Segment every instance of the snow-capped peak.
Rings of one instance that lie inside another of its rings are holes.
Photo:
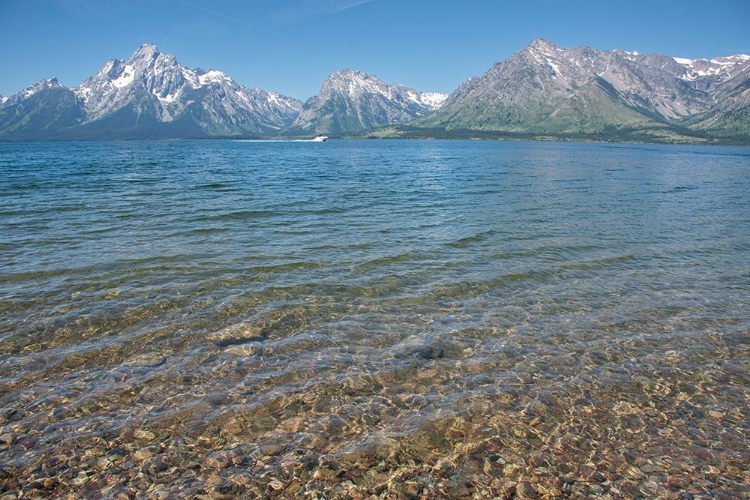
[[[390,85],[385,83],[376,76],[367,74],[363,72],[345,68],[330,75],[321,88],[320,96],[325,99],[334,94],[344,95],[355,100],[364,95],[376,95],[390,101],[401,102],[406,106],[416,106],[423,110],[436,110],[444,103],[449,94],[435,93],[422,93],[399,84]]]
[[[742,54],[737,54],[727,57],[717,57],[710,60],[704,59],[692,59],[676,57],[672,58],[681,65],[690,67],[698,63],[704,63],[706,62],[721,65],[728,65],[741,64],[749,60],[750,60],[750,55]]]
[[[743,54],[737,54],[727,57],[717,57],[710,60],[706,59],[692,59],[677,57],[673,57],[674,61],[685,68],[687,72],[681,77],[685,80],[691,81],[701,77],[708,77],[713,76],[722,77],[731,77],[735,68],[744,65],[750,60],[750,56]]]
[[[48,88],[59,87],[63,87],[56,78],[52,78],[50,79],[43,79],[22,91],[22,95],[24,99],[26,99],[43,90]]]
[[[619,49],[615,49],[613,52],[617,54],[623,58],[628,61],[633,62],[637,61],[640,56],[644,55],[638,51],[628,51]]]
[[[49,79],[43,79],[15,94],[10,96],[0,96],[0,105],[4,106],[7,105],[9,106],[25,100],[45,90],[55,88],[62,89],[66,88],[55,78],[51,78]]]
[[[302,102],[277,95],[269,99],[266,92],[249,90],[238,84],[223,72],[216,70],[190,69],[178,63],[174,55],[160,52],[156,45],[144,44],[126,60],[114,59],[104,64],[97,74],[86,80],[74,89],[75,94],[83,100],[88,120],[97,120],[128,107],[135,107],[140,113],[147,112],[162,123],[168,123],[185,114],[188,109],[194,115],[208,113],[199,126],[213,126],[219,123],[220,129],[228,133],[250,130],[279,129],[293,120],[301,108]]]
[[[350,69],[345,69],[334,72],[324,83],[323,87],[333,88],[339,91],[343,91],[351,95],[355,95],[359,93],[367,91],[373,87],[383,83],[375,76],[367,74],[363,72]]]
[[[219,71],[192,70],[179,64],[173,55],[161,53],[155,45],[144,44],[127,60],[112,60],[106,63],[95,76],[87,80],[75,89],[76,94],[84,100],[89,111],[94,115],[110,112],[129,102],[131,93],[141,89],[154,95],[165,107],[178,101],[180,96],[187,88],[195,90],[216,83],[233,83],[230,77]],[[167,119],[171,114],[164,108],[163,118]]]
[[[215,70],[210,70],[198,76],[198,80],[201,86],[206,85],[210,85],[211,83],[224,82],[228,82],[232,79],[222,72]]]

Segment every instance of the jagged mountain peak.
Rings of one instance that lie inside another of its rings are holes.
[[[58,80],[58,79],[53,77],[48,79],[42,79],[31,86],[24,90],[24,95],[28,96],[32,95],[37,92],[44,89],[56,87],[64,87]]]
[[[156,57],[161,53],[157,46],[152,44],[145,43],[141,45],[139,49],[133,54],[132,59],[152,59]]]
[[[222,71],[183,67],[172,54],[162,52],[153,44],[143,44],[128,59],[111,59],[94,75],[72,90],[64,87],[55,79],[42,80],[10,97],[0,97],[0,136],[18,138],[107,138],[115,136],[129,138],[316,133],[348,135],[407,122],[416,127],[550,134],[596,134],[620,130],[668,130],[680,134],[687,129],[711,131],[727,129],[726,135],[747,136],[750,101],[750,56],[742,54],[710,59],[689,59],[621,50],[605,51],[587,47],[565,48],[540,37],[488,70],[483,76],[470,78],[450,95],[420,92],[400,84],[387,84],[376,76],[352,69],[337,70],[323,82],[319,95],[305,103],[273,93],[243,87]]]
[[[26,100],[43,91],[50,89],[65,89],[65,87],[59,82],[57,78],[45,78],[40,80],[16,94],[11,96],[0,96],[0,106],[6,107],[7,106],[11,106],[22,101]]]
[[[9,139],[35,139],[56,138],[59,130],[68,127],[73,127],[81,123],[84,118],[83,103],[72,91],[64,86],[55,78],[42,80],[14,95],[7,98],[0,99],[0,136]]]
[[[106,73],[111,74],[112,71],[119,72],[123,79],[119,82],[120,87],[128,85],[140,77],[147,73],[163,73],[167,71],[180,71],[183,69],[179,64],[174,55],[162,53],[155,45],[148,44],[144,44],[126,60],[122,61],[114,60],[107,63],[103,69],[107,67]]]
[[[180,69],[184,69],[177,61],[176,57],[172,54],[168,53],[162,53],[156,46],[150,45],[144,45],[125,62],[142,71],[147,70],[159,70],[163,71],[171,68]]]
[[[427,114],[440,107],[447,97],[444,93],[422,93],[399,84],[389,85],[374,75],[351,69],[343,69],[333,73],[323,82],[319,94],[306,102],[299,116],[293,124],[291,130],[296,133],[350,134],[388,125],[402,123]]]
[[[44,78],[36,82],[22,91],[25,93],[33,93],[39,90],[52,87],[62,87],[58,79],[53,77],[54,78]]]
[[[338,70],[329,75],[328,80],[347,79],[368,79],[369,75],[361,71],[348,68]]]
[[[109,134],[129,138],[264,134],[279,130],[290,124],[298,115],[302,105],[301,101],[261,90],[244,88],[221,71],[214,70],[190,69],[178,63],[174,55],[162,52],[153,44],[144,44],[127,59],[113,59],[105,63],[98,72],[73,89],[65,89],[56,81],[42,82],[15,97],[16,101],[26,99],[41,87],[56,85],[65,90],[66,107],[64,111],[53,101],[52,93],[38,108],[45,116],[60,112],[68,114],[70,118],[59,122],[71,127],[70,134],[79,137],[105,137]],[[9,98],[1,106],[5,109],[14,104]],[[20,128],[14,125],[13,134]]]
[[[235,93],[245,92],[244,88],[221,71],[214,70],[190,69],[180,64],[174,55],[162,52],[154,45],[144,43],[132,56],[125,60],[111,60],[104,64],[97,74],[83,82],[75,91],[84,100],[91,115],[96,116],[108,114],[132,101],[133,95],[144,92],[153,96],[160,102],[154,106],[162,109],[160,120],[164,121],[169,120],[182,110],[179,104],[185,95],[208,86],[225,86]]]
[[[537,38],[528,44],[525,48],[525,50],[551,51],[555,51],[564,50],[564,48],[549,41],[545,39],[541,38]]]
[[[643,127],[658,130],[674,125],[681,126],[687,118],[716,110],[722,102],[728,102],[727,109],[742,109],[750,76],[750,57],[736,56],[706,60],[677,59],[657,54],[646,55],[622,50],[606,51],[585,47],[565,48],[543,39],[536,39],[504,61],[497,63],[481,77],[465,82],[438,112],[418,123],[433,127],[492,130],[529,133],[553,133],[594,134],[619,128],[631,130]],[[736,124],[743,112],[727,111]]]
[[[737,54],[732,56],[722,57],[716,57],[712,59],[692,59],[676,57],[671,58],[684,69],[684,73],[680,76],[684,79],[692,81],[704,77],[712,77],[722,79],[726,79],[733,78],[738,71],[747,71],[750,66],[750,56],[743,54]]]
[[[319,96],[324,99],[329,97],[336,93],[347,95],[354,98],[369,94],[376,94],[397,101],[401,100],[414,102],[432,109],[438,109],[447,98],[447,94],[432,92],[419,92],[412,88],[399,84],[387,84],[375,75],[352,69],[344,69],[332,73],[322,84]]]
[[[377,89],[378,92],[387,92],[387,85],[376,76],[367,74],[361,71],[350,69],[343,69],[332,73],[323,83],[319,94],[324,97],[330,96],[333,93],[343,93],[351,95],[360,95]]]
[[[560,63],[567,63],[571,58],[570,50],[543,39],[536,39],[511,57],[519,58],[528,64],[540,64],[544,66],[549,66],[559,73],[559,67]],[[588,47],[583,46],[573,50],[579,52],[577,57],[590,58],[592,49]]]

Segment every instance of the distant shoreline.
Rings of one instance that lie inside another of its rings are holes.
[[[536,134],[481,131],[453,131],[440,133],[435,131],[401,130],[372,131],[359,135],[341,135],[329,134],[330,140],[453,140],[466,141],[551,142],[635,144],[690,145],[725,146],[750,146],[750,139],[711,137],[692,137],[680,135],[659,140],[635,133],[627,137],[600,135],[570,134]],[[190,136],[186,137],[152,137],[68,138],[11,139],[7,138],[0,138],[0,143],[82,142],[139,141],[211,141],[282,142],[316,142],[311,139],[285,136],[271,137],[245,136]]]

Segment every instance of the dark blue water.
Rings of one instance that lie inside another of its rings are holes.
[[[616,450],[643,449],[644,461],[705,449],[729,483],[740,485],[749,428],[750,375],[750,149],[725,147],[371,140],[320,143],[215,141],[0,144],[0,436],[0,462],[15,464],[12,476],[27,477],[63,442],[88,449],[102,440],[134,453],[142,447],[132,430],[139,429],[164,452],[191,457],[197,442],[207,451],[238,454],[238,446],[269,470],[323,455],[349,471],[359,462],[346,458],[373,449],[400,467],[415,457],[431,465],[492,443],[503,462],[518,464],[502,477],[517,482],[538,474],[527,460],[534,448],[547,447],[549,470],[584,453],[580,444],[563,444],[566,435],[585,435],[607,464]],[[103,478],[95,467],[76,457],[66,468],[87,472],[74,491]],[[663,493],[632,477],[644,495]],[[268,476],[246,471],[254,484]],[[672,489],[687,491],[696,478]]]

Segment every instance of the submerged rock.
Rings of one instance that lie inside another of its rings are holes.
[[[247,342],[260,341],[264,340],[267,336],[266,330],[259,326],[250,325],[246,323],[239,323],[225,328],[216,332],[207,334],[207,339],[211,342],[220,347],[225,347],[237,344],[241,344]]]
[[[146,353],[137,355],[126,360],[123,363],[124,366],[137,367],[152,367],[162,365],[166,361],[166,357],[158,353],[153,352],[151,353]]]
[[[416,351],[415,355],[420,358],[430,360],[443,358],[445,354],[445,350],[441,347],[435,346],[426,346],[421,348]]]

